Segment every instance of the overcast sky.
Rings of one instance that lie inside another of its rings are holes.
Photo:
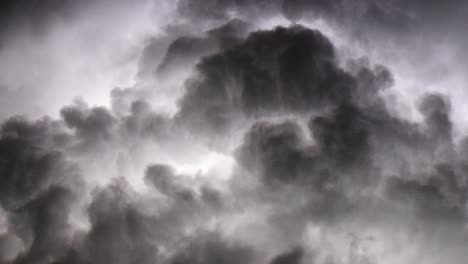
[[[256,0],[85,0],[1,1],[0,7],[0,263],[25,264],[155,264],[307,264],[466,263],[468,242],[468,126],[467,57],[468,39],[466,34],[468,2],[459,0]]]

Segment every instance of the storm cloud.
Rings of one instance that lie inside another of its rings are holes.
[[[452,25],[455,32],[464,20],[460,12],[465,4],[460,1],[324,1],[157,1],[129,2],[11,1],[3,3],[1,22],[9,26],[0,31],[0,54],[14,65],[23,65],[22,57],[39,63],[25,68],[0,66],[0,96],[9,104],[1,105],[0,154],[0,263],[18,264],[160,263],[164,264],[265,263],[275,264],[428,263],[465,263],[468,241],[466,208],[468,187],[468,142],[458,98],[452,90],[437,89],[437,85],[421,90],[408,85],[408,77],[421,88],[440,74],[428,78],[441,53],[415,62],[416,57],[438,48],[431,41],[444,34],[442,27]],[[29,101],[40,92],[38,104],[53,103],[61,109],[32,114]],[[463,37],[445,33],[453,55],[463,44]],[[463,64],[449,57],[443,67],[450,61],[455,78]],[[412,54],[407,50],[423,40],[430,43]],[[88,88],[70,87],[77,80],[87,80]],[[73,92],[62,98],[58,84]],[[50,51],[69,47],[71,54]],[[62,60],[75,66],[65,69],[59,65]],[[105,94],[107,104],[92,95]],[[402,97],[410,93],[411,101]],[[63,33],[68,28],[73,34]]]

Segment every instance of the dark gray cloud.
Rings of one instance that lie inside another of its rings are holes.
[[[304,253],[302,248],[295,248],[289,252],[279,255],[272,259],[271,264],[300,264]]]
[[[3,208],[14,209],[20,208],[32,200],[39,194],[59,182],[61,182],[64,175],[71,174],[70,177],[75,173],[72,165],[67,163],[63,154],[58,150],[54,150],[55,147],[66,143],[67,137],[65,133],[56,128],[52,121],[44,120],[32,123],[19,119],[11,119],[2,125],[0,144],[1,146],[1,165],[0,169],[2,173],[1,202]]]
[[[2,261],[8,261],[16,258],[15,263],[48,263],[47,259],[53,259],[62,255],[69,245],[70,226],[68,222],[68,218],[75,200],[77,192],[82,186],[77,167],[67,161],[65,155],[60,149],[67,144],[67,136],[58,123],[48,120],[43,120],[33,123],[17,118],[10,120],[3,124],[1,132],[0,145],[1,196],[0,201],[1,207],[6,215],[7,233],[0,235],[5,242],[0,249]]]
[[[168,74],[168,71],[180,70],[180,68],[188,66],[192,67],[199,59],[208,55],[220,49],[224,50],[240,42],[248,34],[249,25],[245,22],[239,19],[234,19],[218,27],[209,30],[202,36],[183,36],[176,39],[170,44],[162,61],[157,70],[158,74]]]
[[[247,168],[256,172],[267,182],[276,183],[289,182],[301,177],[301,174],[306,173],[313,167],[314,158],[311,154],[307,155],[302,149],[300,129],[296,123],[292,122],[279,124],[258,123],[253,126],[246,136],[244,144],[238,151],[238,156],[241,163]]]
[[[90,144],[92,145],[98,143],[109,140],[112,135],[114,122],[114,118],[108,110],[100,107],[89,109],[85,106],[76,105],[62,109],[61,113],[66,125],[75,132],[76,137],[85,145]]]
[[[50,261],[60,257],[67,251],[71,243],[70,238],[72,228],[68,221],[68,219],[74,199],[73,194],[70,190],[58,187],[52,187],[37,197],[30,203],[23,208],[15,212],[14,221],[14,227],[24,242],[29,245],[29,249],[18,257],[14,263],[50,263]]]
[[[468,146],[454,139],[451,100],[440,93],[429,93],[419,100],[420,121],[411,121],[396,115],[382,95],[398,83],[389,69],[365,59],[343,59],[332,41],[321,32],[298,24],[255,31],[252,26],[255,17],[283,13],[291,22],[316,15],[340,24],[360,18],[346,26],[368,25],[351,32],[359,34],[382,28],[391,33],[411,30],[439,8],[440,3],[416,1],[358,1],[353,4],[344,1],[209,1],[182,0],[177,7],[180,15],[194,23],[217,21],[200,32],[193,32],[179,24],[185,30],[167,28],[164,37],[150,40],[139,63],[138,78],[171,78],[184,68],[196,70],[186,83],[174,117],[153,110],[152,98],[145,98],[145,88],[113,89],[111,107],[89,106],[80,101],[62,108],[59,118],[44,118],[34,122],[14,116],[3,123],[0,135],[0,263],[80,264],[107,263],[166,263],[170,264],[251,263],[289,264],[312,263],[412,263],[417,261],[463,263],[467,244],[466,222]],[[15,21],[21,17],[42,25],[57,13],[65,15],[76,6],[69,1],[44,3],[34,17],[36,2],[3,3],[12,13],[5,20]],[[233,163],[212,171],[203,167],[219,165],[218,156],[230,157]],[[442,7],[453,10],[462,4],[452,0]],[[204,142],[216,140],[225,145],[220,148]],[[191,165],[203,169],[189,173],[185,172]],[[234,11],[240,12],[243,20],[231,18]],[[442,14],[433,20],[445,19]]]
[[[186,123],[193,123],[197,129],[212,131],[227,129],[239,115],[253,116],[278,112],[298,112],[310,110],[331,103],[343,102],[350,99],[350,90],[356,85],[352,77],[337,66],[334,48],[328,39],[318,31],[310,30],[300,26],[296,26],[289,28],[279,27],[271,31],[262,31],[254,33],[247,38],[245,42],[205,58],[196,66],[200,76],[189,82],[187,92],[181,100],[178,117]]]
[[[154,231],[151,227],[155,221],[151,216],[144,215],[136,204],[132,196],[132,192],[128,190],[124,183],[118,182],[108,188],[98,192],[88,210],[91,225],[91,229],[79,244],[77,249],[71,249],[65,258],[61,263],[100,263],[104,262],[123,263],[153,263],[158,257],[158,249],[157,245],[154,241]]]

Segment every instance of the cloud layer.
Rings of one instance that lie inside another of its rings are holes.
[[[402,42],[399,60],[404,60],[413,32],[429,32],[437,36],[442,33],[439,28],[426,31],[429,24],[457,23],[462,17],[450,17],[437,11],[440,5],[448,11],[465,6],[453,0],[446,3],[414,1],[276,1],[209,1],[182,0],[172,4],[160,1],[164,11],[158,12],[152,1],[138,1],[133,5],[119,1],[114,3],[53,1],[39,4],[34,1],[4,2],[8,14],[1,18],[12,26],[0,33],[6,44],[0,47],[0,55],[21,64],[15,43],[23,43],[28,55],[37,53],[28,40],[44,39],[40,48],[71,47],[66,36],[57,35],[57,28],[69,27],[81,37],[91,28],[80,23],[102,21],[91,9],[110,12],[104,16],[111,20],[131,6],[127,20],[114,25],[100,25],[103,52],[79,48],[69,63],[100,61],[96,75],[113,78],[120,67],[131,68],[125,81],[104,82],[109,103],[103,105],[78,98],[71,103],[64,98],[44,100],[60,105],[60,111],[39,117],[22,115],[31,103],[19,101],[16,107],[5,106],[0,133],[0,263],[51,264],[136,263],[198,264],[225,263],[317,264],[392,263],[465,263],[468,240],[466,224],[468,145],[464,134],[457,133],[459,106],[453,96],[433,88],[412,94],[416,119],[400,107],[398,95],[403,88],[401,69],[375,59],[383,57],[378,44],[397,36]],[[47,96],[57,88],[41,88],[62,80],[61,74],[70,74],[72,80],[89,77],[85,70],[63,71],[54,65],[58,75],[37,84]],[[25,79],[0,79],[1,84],[21,83],[26,92],[37,76],[9,69]],[[13,88],[0,91],[8,97],[17,98]],[[82,59],[93,54],[104,55],[98,60]],[[137,15],[141,10],[146,15],[140,20]],[[35,33],[40,28],[45,34],[41,37]],[[117,25],[127,25],[120,33]],[[462,38],[450,38],[457,44]],[[414,72],[415,81],[422,76]],[[27,30],[17,30],[28,24]]]

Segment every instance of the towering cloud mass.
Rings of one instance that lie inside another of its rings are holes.
[[[0,96],[18,101],[1,106],[3,120],[0,131],[0,263],[25,264],[141,264],[159,263],[166,264],[244,264],[267,263],[274,264],[465,263],[467,258],[468,147],[460,105],[461,94],[435,86],[424,89],[429,79],[451,84],[463,71],[458,68],[465,63],[451,59],[463,45],[463,37],[450,32],[445,35],[440,25],[451,26],[455,32],[463,19],[459,12],[451,17],[444,12],[464,9],[467,4],[456,1],[302,1],[199,1],[195,0],[163,1],[138,0],[133,4],[123,1],[8,1],[3,4],[1,22],[9,26],[0,31],[0,56],[20,64],[17,43],[30,55],[53,48],[59,38],[58,28],[79,28],[77,36],[85,36],[103,51],[91,51],[85,46],[72,56],[58,55],[59,59],[92,63],[93,54],[102,55],[102,72],[63,71],[54,64],[57,74],[47,75],[35,65],[17,74],[22,80],[1,79],[13,70],[0,65]],[[61,111],[27,116],[29,106],[15,90],[36,91],[47,84],[82,79],[100,88],[105,78],[110,94],[104,106],[88,101],[86,91],[72,89],[79,97],[72,102],[53,99],[53,89],[43,89],[44,98],[61,105]],[[100,11],[109,20],[126,13],[143,16],[128,15],[124,22],[95,25],[110,30],[99,37],[103,45],[93,42],[88,30]],[[429,44],[410,54],[408,49],[443,35],[447,38],[447,60],[438,64],[441,54],[414,62],[440,47]],[[450,61],[453,74],[445,79],[434,67],[445,67]],[[24,39],[41,42],[37,49]],[[62,35],[67,40],[58,45],[67,47],[70,35]],[[72,74],[74,78],[61,78],[60,73]],[[119,33],[115,26],[130,25]],[[14,83],[22,87],[2,87]],[[401,98],[404,94],[413,96],[408,100]],[[109,45],[118,41],[120,48]]]

